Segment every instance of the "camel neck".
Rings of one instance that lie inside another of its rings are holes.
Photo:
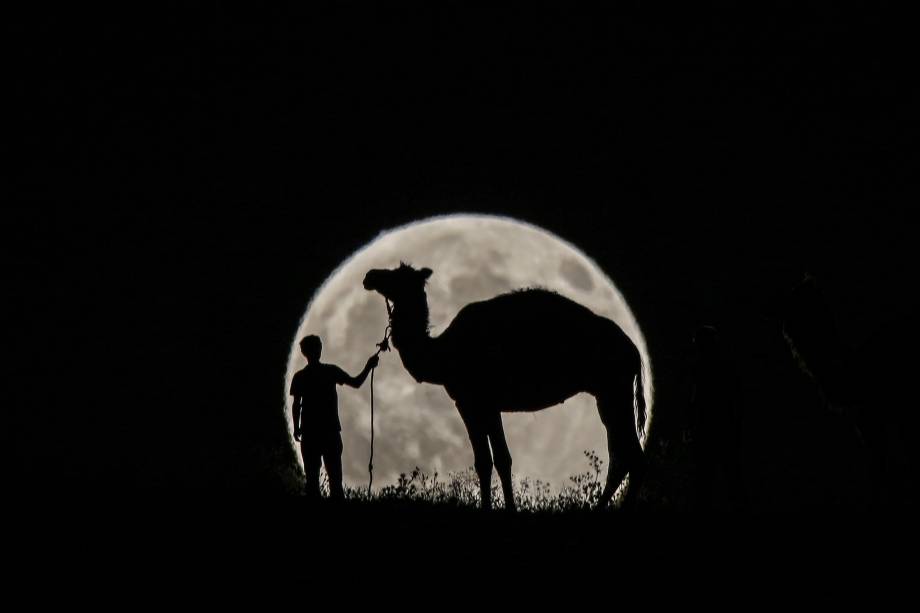
[[[423,294],[416,299],[401,302],[394,305],[391,324],[393,345],[399,352],[404,365],[409,373],[419,382],[437,382],[436,340],[429,335],[429,311],[426,294]]]

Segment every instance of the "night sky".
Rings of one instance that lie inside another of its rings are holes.
[[[548,6],[473,10],[448,1],[438,8],[393,9],[340,2],[338,8],[301,8],[254,15],[223,8],[158,20],[94,18],[92,28],[12,26],[17,135],[5,229],[13,231],[12,327],[17,395],[14,428],[17,486],[32,493],[144,494],[283,493],[289,461],[281,401],[284,370],[292,336],[312,293],[333,269],[382,230],[440,213],[469,212],[507,215],[539,225],[581,248],[612,277],[640,322],[655,364],[660,435],[676,442],[684,425],[685,373],[693,328],[705,322],[723,329],[744,387],[746,477],[753,501],[764,510],[848,505],[861,468],[838,423],[815,411],[781,337],[777,311],[785,293],[808,272],[818,277],[845,342],[854,348],[886,334],[888,345],[910,354],[900,330],[883,332],[914,304],[916,165],[914,121],[917,108],[905,21],[880,11],[847,13],[828,2],[785,12],[685,8],[677,13],[626,4],[604,16]],[[907,370],[899,353],[880,356],[896,373]]]

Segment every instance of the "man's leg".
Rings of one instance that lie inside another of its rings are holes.
[[[301,442],[301,448],[304,465],[306,497],[312,501],[321,499],[319,475],[322,462],[321,455],[321,450],[315,441],[309,441],[305,436]]]
[[[340,500],[344,499],[342,467],[342,458],[343,446],[340,433],[337,432],[330,435],[323,453],[323,459],[329,481],[330,493],[330,499]]]

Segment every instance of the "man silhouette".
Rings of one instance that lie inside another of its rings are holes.
[[[370,357],[359,375],[352,377],[336,365],[320,363],[322,343],[318,336],[311,335],[303,338],[300,343],[300,348],[307,361],[307,365],[293,376],[290,391],[293,398],[293,411],[294,437],[301,445],[306,481],[306,492],[308,497],[315,500],[320,498],[319,475],[321,465],[325,465],[330,487],[330,498],[338,500],[344,499],[341,456],[343,448],[340,432],[341,425],[339,420],[336,385],[348,385],[354,388],[359,388],[380,359],[376,354]]]

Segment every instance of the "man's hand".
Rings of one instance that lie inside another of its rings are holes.
[[[366,368],[372,368],[370,369],[376,368],[379,362],[379,357],[376,353],[368,359],[367,363]]]

